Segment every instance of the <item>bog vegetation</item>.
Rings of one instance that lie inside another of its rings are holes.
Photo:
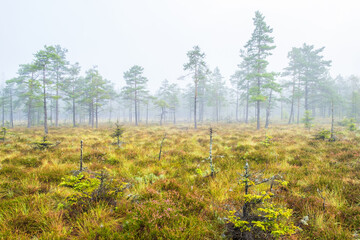
[[[360,136],[358,131],[351,131],[345,126],[335,126],[339,141],[325,141],[316,136],[326,126],[315,126],[308,131],[304,127],[278,125],[267,131],[255,131],[255,125],[232,124],[212,126],[212,165],[209,164],[210,131],[208,126],[202,125],[196,130],[182,124],[175,126],[123,126],[120,140],[125,143],[119,146],[115,133],[119,133],[120,126],[103,126],[98,129],[84,128],[52,128],[45,142],[61,143],[50,147],[33,147],[33,139],[41,139],[43,132],[41,128],[26,130],[19,128],[8,130],[5,141],[0,143],[0,239],[30,239],[36,237],[40,239],[222,239],[227,237],[235,239],[349,239],[356,238],[360,225],[360,183],[359,176]],[[79,138],[83,140],[82,155]],[[160,145],[162,145],[162,154],[159,160]],[[83,166],[79,168],[81,156]]]

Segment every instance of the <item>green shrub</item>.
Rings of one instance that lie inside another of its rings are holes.
[[[283,236],[292,235],[298,229],[290,219],[292,215],[292,210],[271,203],[271,197],[275,194],[263,191],[259,194],[250,193],[250,187],[266,182],[271,181],[273,186],[274,181],[280,182],[280,185],[284,186],[288,185],[286,181],[281,181],[275,180],[275,175],[271,178],[261,180],[257,179],[251,180],[250,177],[254,175],[249,173],[249,167],[246,162],[244,177],[240,182],[243,187],[244,185],[244,204],[242,208],[242,215],[237,211],[229,211],[228,219],[228,229],[232,238],[241,239],[262,239],[279,238]]]
[[[320,131],[314,136],[316,140],[326,140],[330,139],[331,135],[331,132],[328,130],[322,130]]]
[[[32,144],[34,149],[40,150],[44,150],[49,149],[55,147],[61,143],[59,142],[53,143],[47,140],[47,136],[44,136],[42,141],[33,142]]]
[[[105,202],[111,205],[116,206],[116,201],[118,197],[122,195],[123,190],[126,188],[127,184],[121,181],[117,181],[109,178],[108,174],[104,170],[99,173],[91,174],[84,172],[79,173],[78,175],[62,178],[62,182],[58,185],[60,186],[67,187],[73,189],[75,192],[66,198],[66,206],[70,207],[73,212],[81,212],[86,211],[94,204],[101,202]]]
[[[271,143],[271,140],[273,137],[269,135],[266,134],[265,136],[265,140],[260,143],[267,147],[271,145],[272,141]]]

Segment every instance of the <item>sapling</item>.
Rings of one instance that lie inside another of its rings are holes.
[[[116,128],[112,135],[111,136],[117,139],[117,145],[119,149],[120,147],[123,142],[120,141],[120,136],[121,138],[124,132],[124,128],[117,122],[116,124],[115,122]]]
[[[356,126],[355,122],[356,122],[354,118],[350,118],[348,124],[347,123],[349,131],[355,131],[356,130]]]
[[[81,142],[79,143],[81,143],[80,158],[80,163],[79,170],[80,172],[83,171],[83,140],[81,140]]]
[[[163,144],[166,138],[166,133],[165,133],[163,138],[162,139],[160,146],[160,148],[158,158],[159,162],[161,159],[161,157]]]
[[[215,170],[213,164],[212,149],[212,135],[213,131],[211,127],[210,129],[210,140],[209,155],[210,168],[211,172],[210,176],[213,177],[215,176]]]
[[[43,140],[39,142],[35,142],[31,143],[33,144],[35,149],[43,150],[51,148],[56,146],[60,144],[60,142],[53,143],[47,140],[47,135],[44,135]]]
[[[5,142],[6,135],[7,131],[7,128],[3,127],[2,128],[1,133],[3,137],[2,138],[3,142]]]
[[[312,127],[312,122],[314,118],[310,116],[312,115],[311,114],[310,111],[306,110],[308,111],[305,111],[304,116],[302,120],[305,126],[305,128],[307,128],[310,132],[311,125]]]
[[[280,238],[281,236],[294,234],[297,228],[289,219],[292,214],[292,210],[282,207],[277,207],[269,201],[274,194],[273,193],[264,191],[259,194],[254,194],[250,193],[250,187],[271,181],[273,185],[273,181],[280,176],[276,175],[266,179],[259,179],[258,174],[250,174],[248,162],[244,166],[245,171],[243,175],[240,175],[244,178],[240,182],[243,187],[244,185],[244,198],[245,202],[242,208],[242,215],[235,211],[230,211],[228,227],[232,234],[232,237],[238,239],[269,239],[270,236],[274,238]]]
[[[269,147],[267,146],[271,145],[271,139],[274,138],[266,133],[265,136],[265,140],[261,142],[264,146]]]

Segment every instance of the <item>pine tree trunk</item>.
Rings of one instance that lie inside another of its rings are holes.
[[[2,127],[6,126],[5,125],[5,93],[3,90],[2,105]]]
[[[260,100],[258,100],[257,103],[257,130],[261,129],[260,128]],[[259,96],[261,92],[260,91],[261,84],[260,79],[258,76],[257,86],[258,88],[258,94]],[[259,73],[259,68],[258,70],[258,75]]]
[[[288,124],[289,124],[292,122],[290,121],[294,119],[294,101],[295,85],[295,81],[293,82],[292,97],[291,104],[291,108]]]
[[[72,109],[72,113],[73,127],[76,127],[76,109],[75,102],[75,98],[71,99],[73,100],[73,104],[71,105],[73,105]]]
[[[271,88],[270,93],[269,100],[267,109],[266,110],[266,119],[265,128],[268,128],[269,124],[269,120],[271,109],[272,94],[272,90]]]
[[[335,140],[334,131],[334,108],[333,99],[331,102],[331,140],[333,141]]]
[[[9,101],[10,107],[10,127],[12,128],[14,127],[13,120],[13,109],[12,94],[12,90],[13,89],[9,88],[9,97],[10,103]]]
[[[148,104],[147,102],[146,109],[146,125],[148,125]]]
[[[305,111],[309,110],[308,109],[308,82],[306,79],[305,86]]]
[[[173,115],[174,115],[173,118],[173,123],[175,126],[176,122],[176,111],[174,107],[174,109],[173,112],[174,110]]]
[[[58,101],[59,95],[59,77],[57,73],[56,86],[56,96],[55,111],[55,126],[58,127],[59,111],[59,99]]]
[[[96,101],[95,111],[96,123],[96,128],[98,128],[98,105]]]
[[[91,125],[93,129],[94,127],[94,118],[95,114],[94,109],[94,100],[92,100],[91,107],[92,111],[91,109]]]
[[[91,120],[92,112],[91,114],[92,110],[91,103],[90,101],[88,108],[89,109],[88,112],[88,125],[91,126]]]
[[[48,134],[47,116],[47,110],[46,93],[46,81],[45,76],[46,70],[44,65],[43,72],[43,93],[44,95],[43,99],[44,109],[44,133],[47,134]]]
[[[135,112],[135,125],[138,126],[138,117],[137,112],[138,114],[137,109],[137,89],[136,91],[137,85],[135,80],[135,90],[134,94],[135,96],[134,100]]]
[[[239,98],[238,94],[239,95],[237,90],[236,95],[236,120],[238,123],[239,119],[238,115],[239,109],[239,105],[238,107],[239,103]]]
[[[197,108],[196,110],[197,106],[197,83],[195,83],[195,89],[194,104],[194,128],[197,129],[197,121],[196,114]]]

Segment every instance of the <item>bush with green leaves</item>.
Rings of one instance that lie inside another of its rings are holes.
[[[350,121],[350,119],[345,117],[340,121],[339,120],[338,125],[341,126],[348,126]]]
[[[316,140],[329,140],[331,136],[331,132],[328,130],[323,130],[319,131],[319,132],[314,135],[316,136],[314,136]]]
[[[81,212],[86,210],[94,204],[100,202],[104,202],[110,205],[115,206],[119,197],[121,197],[124,190],[127,186],[127,183],[118,180],[110,179],[108,174],[104,170],[100,172],[92,174],[87,172],[82,172],[76,175],[69,176],[63,179],[59,186],[67,187],[73,189],[74,193],[67,197],[65,204],[62,204],[62,206],[68,206],[73,210]]]
[[[351,131],[355,131],[356,129],[356,122],[354,118],[350,118],[349,121],[348,125],[346,126],[348,126],[348,130]]]
[[[315,119],[312,117],[311,116],[311,112],[307,110],[306,112],[305,110],[304,117],[302,119],[303,124],[304,122],[305,129],[306,127],[309,131],[312,125],[312,121]]]
[[[240,182],[241,186],[244,186],[244,191],[245,193],[243,197],[244,203],[241,211],[229,211],[228,222],[228,230],[231,238],[236,239],[265,239],[278,238],[294,234],[298,228],[294,224],[291,220],[292,210],[285,207],[276,205],[271,201],[274,194],[271,192],[274,182],[278,182],[282,186],[286,186],[287,182],[276,179],[276,176],[266,179],[261,180],[257,179],[253,180],[249,178],[258,174],[250,174],[248,163],[246,163],[245,172],[242,176],[244,177]],[[271,182],[271,186],[269,192],[263,191],[259,194],[254,193],[250,193],[250,187],[264,183],[266,182]]]
[[[30,143],[32,144],[34,149],[40,150],[44,150],[49,149],[55,147],[61,143],[59,142],[54,143],[47,140],[47,136],[46,135],[42,138],[44,139],[41,141]]]
[[[347,127],[349,131],[355,131],[356,129],[356,122],[354,118],[347,118],[345,117],[344,119],[338,122],[338,125],[341,126]]]
[[[272,141],[271,143],[271,140],[273,137],[267,134],[265,136],[265,140],[260,143],[267,147],[271,145]]]

